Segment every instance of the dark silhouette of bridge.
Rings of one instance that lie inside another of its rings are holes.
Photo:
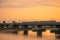
[[[54,33],[57,34],[55,35],[60,34],[60,22],[52,21],[37,21],[25,22],[18,23],[14,21],[11,23],[6,23],[6,21],[3,21],[3,23],[0,23],[0,30],[6,31],[4,30],[8,31],[12,31],[18,33],[18,31],[24,31],[24,35],[28,35],[28,30],[32,30],[33,32],[37,32],[37,36],[42,36],[42,32],[46,31],[47,26],[52,30],[50,31]],[[52,27],[49,27],[50,26]]]

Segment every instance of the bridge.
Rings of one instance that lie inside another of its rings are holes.
[[[6,21],[2,21],[4,22],[0,23],[0,30],[6,31],[4,30],[8,31],[12,31],[18,33],[18,31],[24,31],[24,35],[28,35],[28,30],[32,30],[33,32],[37,32],[37,36],[42,36],[42,32],[46,31],[46,27],[47,28],[50,28],[51,32],[55,33],[56,35],[59,34],[60,34],[60,22],[52,21],[37,21],[25,22],[18,23],[14,21],[11,23],[6,23]],[[50,26],[51,27],[49,27],[49,26]]]

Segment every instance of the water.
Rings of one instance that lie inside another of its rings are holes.
[[[50,33],[50,30],[47,30],[45,33],[44,31],[42,37],[37,37],[36,33],[37,34],[36,32],[29,31],[29,32],[28,36],[23,35],[23,31],[19,32],[18,34],[6,33],[0,33],[0,40],[60,40],[60,39],[56,39],[55,36],[55,34],[54,33]]]

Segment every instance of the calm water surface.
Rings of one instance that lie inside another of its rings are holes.
[[[60,39],[56,39],[55,36],[55,34],[54,33],[50,33],[50,30],[47,30],[45,33],[44,31],[42,37],[37,37],[36,32],[29,31],[29,32],[28,36],[24,36],[23,33],[23,31],[19,32],[18,34],[6,33],[0,33],[0,40],[60,40]]]

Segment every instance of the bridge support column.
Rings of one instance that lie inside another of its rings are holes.
[[[60,25],[56,25],[57,30],[55,32],[56,37],[59,38],[60,38]]]
[[[28,31],[25,31],[24,29],[24,35],[28,35]]]
[[[42,27],[41,29],[42,26],[41,25],[37,25],[37,36],[42,36]]]
[[[24,35],[28,35],[28,25],[24,25],[23,27]]]
[[[42,30],[40,29],[38,30],[37,31],[37,36],[42,36]]]

